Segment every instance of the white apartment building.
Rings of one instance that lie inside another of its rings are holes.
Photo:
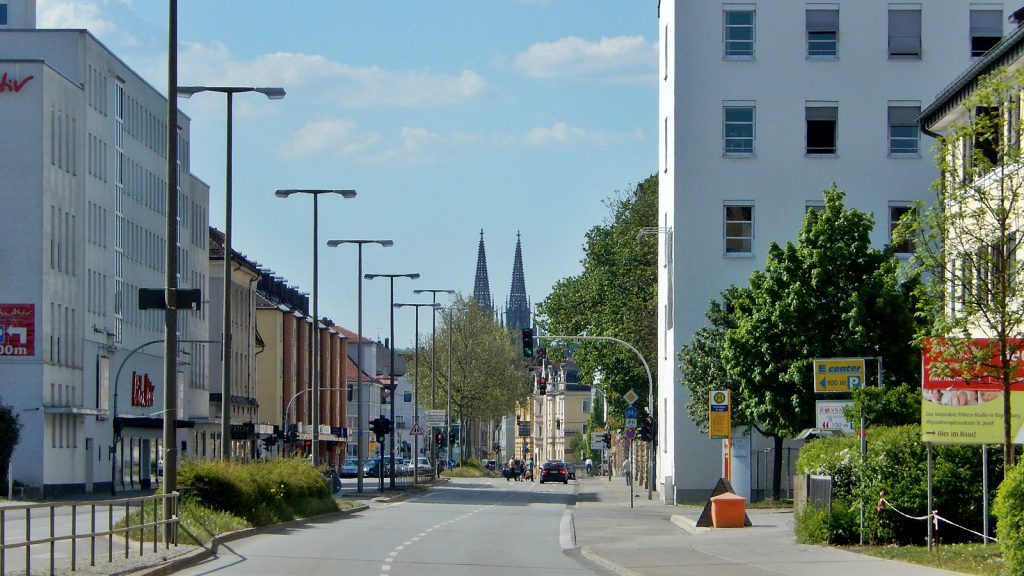
[[[676,0],[660,2],[659,132],[659,205],[662,242],[659,251],[659,351],[657,487],[667,502],[703,500],[722,473],[722,445],[700,433],[686,414],[688,392],[680,384],[676,353],[706,321],[707,304],[731,284],[745,285],[752,271],[763,266],[769,243],[794,241],[805,211],[823,203],[822,191],[834,183],[847,193],[846,205],[875,214],[872,242],[879,247],[889,243],[891,227],[912,201],[933,198],[930,186],[939,175],[931,156],[932,141],[917,131],[917,114],[951,80],[1011,30],[1007,18],[1018,6],[1001,2],[848,0],[821,2],[801,0],[743,1]],[[733,463],[734,479],[751,468],[742,451]]]
[[[137,289],[164,286],[167,134],[166,99],[85,30],[35,30],[35,3],[31,0],[0,1],[0,129],[6,136],[0,140],[0,330],[10,347],[0,345],[0,400],[14,408],[23,427],[12,458],[13,478],[45,496],[82,492],[150,486],[157,473],[163,422],[163,310],[138,310]],[[208,186],[189,174],[189,118],[178,115],[179,179],[179,287],[207,289]],[[180,358],[177,379],[179,455],[192,456],[189,428],[208,417],[207,346],[183,342],[208,338],[206,311],[179,311]]]

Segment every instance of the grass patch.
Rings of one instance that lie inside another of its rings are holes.
[[[929,551],[926,546],[900,546],[896,545],[878,546],[851,546],[845,548],[851,551],[882,558],[981,576],[993,576],[1005,574],[1005,566],[999,544],[990,543],[986,546],[979,543],[958,544],[940,545]]]
[[[467,478],[496,477],[500,475],[483,467],[478,460],[471,459],[457,467],[444,470],[441,474],[442,477],[457,478]]]
[[[746,509],[787,509],[791,510],[793,508],[793,504],[792,500],[778,500],[766,499],[747,503],[746,504]]]

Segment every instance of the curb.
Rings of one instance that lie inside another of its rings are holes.
[[[580,550],[582,556],[588,560],[620,576],[643,576],[638,572],[634,571],[604,558],[589,547],[582,547]]]
[[[314,520],[325,519],[336,516],[346,516],[367,510],[370,506],[360,505],[348,509],[264,526],[244,529],[215,536],[208,546],[203,546],[194,551],[190,552],[153,568],[141,568],[135,571],[127,571],[120,574],[131,574],[135,576],[165,576],[186,568],[212,557],[216,554],[218,546],[233,541],[278,528],[295,526],[304,524]]]
[[[692,535],[696,535],[708,533],[712,531],[712,528],[696,526],[696,521],[688,517],[680,515],[672,515],[670,518],[671,523]]]

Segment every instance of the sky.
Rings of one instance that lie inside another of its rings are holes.
[[[544,300],[557,280],[581,273],[586,231],[609,218],[607,202],[657,171],[657,0],[307,0],[285,3],[262,0],[179,0],[178,5],[178,85],[284,87],[288,96],[272,101],[254,92],[233,97],[233,248],[271,270],[305,293],[312,289],[312,202],[310,196],[274,197],[274,190],[283,188],[356,189],[356,198],[322,197],[319,203],[319,313],[354,331],[358,330],[356,246],[325,247],[329,239],[391,239],[394,247],[364,246],[363,273],[420,273],[419,280],[395,280],[396,302],[430,302],[430,295],[413,295],[412,289],[450,289],[472,295],[480,231],[484,232],[490,285],[496,307],[502,310],[509,295],[516,237],[521,234],[527,292],[534,305]],[[150,0],[38,0],[39,28],[86,28],[156,89],[166,94],[168,3]],[[226,105],[223,93],[202,93],[178,102],[191,121],[191,172],[210,186],[210,225],[224,229]],[[388,280],[363,281],[362,335],[383,341],[390,332]],[[414,344],[414,311],[407,307],[395,312],[396,345]],[[430,336],[430,313],[421,309],[420,336]]]

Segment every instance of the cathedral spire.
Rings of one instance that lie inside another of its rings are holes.
[[[506,306],[505,319],[506,327],[513,332],[524,328],[531,327],[531,304],[526,293],[520,234],[517,230],[517,239],[516,243],[510,294]]]
[[[480,236],[473,296],[476,301],[480,306],[493,311],[492,295],[490,290],[483,233],[483,229],[481,229]]]

